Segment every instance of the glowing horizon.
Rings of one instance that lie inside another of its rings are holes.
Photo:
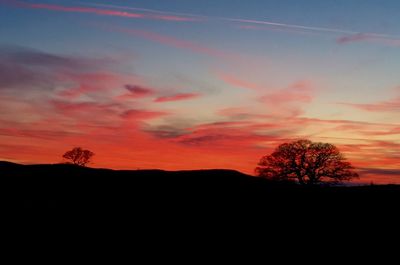
[[[64,1],[30,1],[0,0],[0,159],[23,163],[61,163],[63,153],[78,145],[96,153],[92,166],[118,169],[159,168],[168,170],[226,168],[252,174],[258,160],[283,142],[301,138],[335,144],[359,171],[362,182],[387,183],[400,183],[400,82],[397,71],[400,60],[400,25],[394,12],[400,5],[397,1],[387,0],[385,7],[371,1],[359,4],[356,16],[351,12],[357,4],[342,0],[337,6],[312,0],[304,1],[303,6],[293,5],[293,1],[251,1],[247,3],[220,1],[159,1],[155,0],[78,2]],[[373,11],[380,7],[382,12],[378,14]]]

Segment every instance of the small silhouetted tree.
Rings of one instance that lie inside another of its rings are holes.
[[[92,161],[91,160],[91,159],[94,155],[94,153],[88,150],[84,150],[80,147],[76,147],[71,150],[66,152],[62,157],[68,160],[73,164],[81,166],[85,166]]]
[[[312,185],[324,183],[329,183],[338,184],[358,177],[357,173],[353,171],[353,167],[344,157],[334,145],[327,143],[312,142],[308,140],[299,140],[279,145],[272,154],[265,156],[260,159],[259,165],[255,170],[258,176],[278,181],[296,181],[303,185]]]

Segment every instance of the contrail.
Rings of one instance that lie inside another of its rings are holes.
[[[129,18],[138,19],[149,19],[169,21],[182,22],[186,22],[198,20],[192,17],[186,16],[169,15],[152,12],[147,11],[147,15],[142,12],[129,12],[125,10],[118,10],[90,7],[86,4],[81,3],[79,6],[75,6],[40,3],[33,3],[24,1],[16,0],[0,0],[0,4],[3,4],[13,6],[20,8],[39,9],[61,12],[82,13],[86,13],[107,16],[112,16]]]
[[[79,4],[88,6],[103,7],[117,9],[134,10],[139,11],[152,13],[156,13],[170,15],[176,15],[190,17],[196,18],[209,19],[209,17],[207,16],[199,15],[188,13],[173,12],[169,11],[164,11],[152,9],[142,8],[115,5],[105,4],[94,3],[76,2]]]
[[[337,29],[332,28],[316,27],[306,26],[291,24],[280,23],[268,21],[252,20],[245,19],[225,18],[220,18],[227,21],[228,21],[244,23],[253,24],[269,25],[281,27],[299,29],[303,30],[307,30],[323,32],[337,33],[344,34],[356,34],[361,32],[347,30]]]
[[[287,28],[305,30],[321,32],[340,34],[356,35],[360,35],[361,34],[366,37],[377,38],[381,38],[396,39],[400,38],[400,36],[387,34],[383,34],[368,32],[364,32],[348,30],[322,27],[307,26],[292,24],[279,23],[275,22],[268,21],[252,20],[245,19],[225,18],[219,18],[227,21],[238,22],[242,23],[268,25]]]
[[[396,39],[400,38],[400,36],[392,35],[388,34],[384,34],[369,32],[363,32],[352,30],[322,27],[313,26],[309,26],[294,24],[290,24],[282,23],[271,21],[263,20],[243,19],[239,18],[219,17],[210,16],[187,13],[165,11],[150,9],[124,6],[94,3],[90,3],[78,2],[82,5],[104,7],[118,9],[134,10],[139,11],[155,13],[185,16],[195,18],[207,20],[218,20],[222,21],[240,23],[261,25],[265,25],[301,30],[306,30],[310,31],[327,33],[336,34],[345,34],[349,35],[362,34],[369,37],[386,38]]]

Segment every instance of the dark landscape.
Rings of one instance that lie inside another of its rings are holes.
[[[246,219],[258,229],[270,220],[288,220],[287,231],[303,229],[298,222],[306,220],[307,226],[319,232],[337,225],[360,226],[347,217],[356,215],[361,223],[374,219],[395,220],[399,218],[382,218],[386,215],[397,215],[400,202],[400,52],[400,1],[389,0],[377,1],[210,0],[100,0],[92,1],[42,0],[0,0],[0,170],[1,208],[30,213],[22,221],[29,224],[35,212],[88,213],[95,211],[113,218],[109,212],[122,213],[160,225],[169,218],[183,222],[206,218],[211,222],[225,215],[223,227],[236,220]]]
[[[7,162],[0,162],[0,175],[4,207],[14,209],[79,210],[87,211],[94,210],[125,210],[131,212],[164,213],[168,214],[201,213],[220,215],[224,213],[239,213],[256,211],[260,213],[294,211],[305,213],[315,211],[319,212],[352,211],[375,210],[379,211],[393,207],[397,207],[400,200],[400,185],[379,185],[330,187],[326,186],[312,187],[306,187],[293,183],[282,183],[251,176],[232,170],[205,170],[183,171],[143,170],[115,170],[90,168],[67,164],[23,165]]]

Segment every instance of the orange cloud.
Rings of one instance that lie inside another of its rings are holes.
[[[82,64],[82,60],[71,60],[66,57],[34,52],[22,52],[30,58],[36,58],[35,64],[40,66],[32,73],[22,70],[21,80],[13,76],[0,80],[0,149],[1,159],[30,163],[62,162],[61,156],[66,150],[78,145],[96,152],[94,166],[118,168],[160,168],[167,169],[232,168],[251,174],[260,157],[269,153],[278,145],[293,138],[306,136],[316,139],[319,135],[305,135],[303,129],[314,126],[322,130],[350,132],[356,138],[370,133],[377,135],[393,135],[399,132],[399,124],[370,123],[346,120],[329,120],[301,117],[298,114],[304,104],[308,104],[313,98],[313,85],[306,81],[298,82],[281,89],[271,90],[263,90],[263,106],[267,113],[252,113],[250,109],[225,106],[206,122],[199,120],[184,120],[187,117],[163,111],[162,104],[149,103],[147,99],[157,96],[157,90],[140,85],[146,83],[136,77],[126,76],[108,71],[108,67],[94,63]],[[354,140],[358,143],[339,146],[358,168],[370,168],[367,176],[379,179],[379,175],[395,181],[395,176],[382,172],[371,172],[372,168],[399,170],[400,145],[396,142],[372,141],[365,139]],[[182,93],[164,97],[159,97],[157,102],[164,102],[196,98],[199,94],[189,93]],[[15,64],[16,69],[28,64],[22,56],[10,56],[6,63]],[[123,92],[135,98],[145,98],[145,100],[125,101],[115,99]],[[75,93],[75,96],[60,97],[60,91]],[[338,144],[351,140],[329,138],[329,142],[335,140]],[[21,97],[22,88],[26,88],[25,97]],[[38,69],[48,74],[43,76]],[[52,85],[46,86],[39,86],[43,83]],[[45,76],[44,80],[36,79]]]
[[[384,131],[382,130],[376,131],[372,131],[364,132],[365,135],[371,135],[375,136],[386,135],[400,135],[400,127],[396,127]]]
[[[248,114],[251,119],[243,120],[234,120],[205,123],[183,128],[155,128],[151,130],[143,124],[151,119],[160,118],[168,114],[161,111],[138,109],[125,109],[124,105],[88,102],[53,102],[54,111],[49,112],[37,122],[29,123],[14,122],[0,123],[0,152],[2,156],[14,161],[23,161],[27,163],[48,162],[60,162],[62,152],[76,145],[81,145],[97,153],[94,166],[118,168],[160,168],[172,170],[181,169],[220,168],[231,168],[252,174],[258,160],[262,156],[269,153],[278,145],[298,135],[299,129],[313,123],[333,125],[353,124],[368,125],[361,123],[343,120],[326,120],[295,118],[274,122],[273,118],[264,117],[258,122],[252,119],[262,118]],[[363,142],[339,147],[358,168],[382,168],[389,167],[395,170],[400,168],[399,159],[399,145],[393,142],[362,140]],[[374,180],[375,184],[381,181],[396,181],[395,175],[390,175],[379,172],[375,175],[370,172],[359,181]],[[236,117],[236,112],[232,109],[233,116],[225,117]],[[244,113],[240,109],[238,113]]]
[[[366,168],[359,168],[358,171],[362,178],[360,181],[365,183],[368,184],[372,183],[377,184],[399,184],[400,169],[387,169],[368,167],[364,167]]]

